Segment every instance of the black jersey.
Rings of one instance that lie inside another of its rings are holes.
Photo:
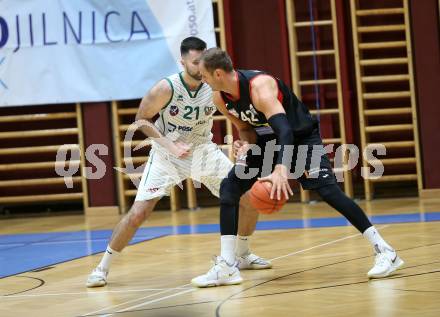
[[[238,77],[239,91],[239,99],[234,99],[226,92],[220,92],[225,104],[228,112],[243,121],[245,121],[255,127],[266,126],[268,125],[267,119],[263,113],[259,111],[253,106],[251,98],[251,81],[256,77],[260,75],[269,75],[263,71],[250,70],[235,70]],[[310,133],[316,127],[318,122],[316,118],[311,115],[307,107],[302,103],[285,83],[279,79],[274,77],[278,85],[278,99],[282,104],[286,113],[287,118],[291,125],[294,135],[304,135]]]

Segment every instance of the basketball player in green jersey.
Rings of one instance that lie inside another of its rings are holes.
[[[188,37],[181,42],[181,54],[184,71],[170,76],[158,82],[142,100],[135,120],[150,121],[158,113],[159,117],[154,124],[142,125],[141,130],[154,140],[148,161],[144,170],[134,203],[129,211],[116,226],[101,261],[89,276],[86,283],[87,287],[98,287],[106,285],[111,261],[126,247],[140,226],[150,215],[160,198],[170,194],[170,189],[189,177],[204,184],[218,198],[221,182],[233,165],[230,161],[212,140],[212,116],[216,110],[212,100],[212,89],[206,84],[202,83],[198,65],[201,54],[206,48],[206,43],[195,37]],[[250,252],[247,237],[253,233],[257,219],[257,214],[242,206],[240,210],[240,235],[236,242],[236,256],[235,269],[263,269],[272,267],[270,262]]]

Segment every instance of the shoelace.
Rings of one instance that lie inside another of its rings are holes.
[[[94,269],[93,272],[94,274],[95,272],[95,276],[96,275],[100,274],[99,275],[103,274],[103,275],[107,276],[108,272],[101,269],[101,268],[98,267]]]
[[[208,274],[215,272],[219,271],[218,270],[218,266],[221,262],[221,260],[219,260],[219,257],[214,255],[212,258],[211,263],[212,261],[213,265],[209,271],[208,270]]]
[[[251,253],[248,254],[241,257],[245,259],[250,262],[248,263],[255,264],[264,264],[267,262],[262,259],[262,258],[255,255]]]
[[[214,255],[213,255],[211,259],[211,263],[214,265],[216,265],[220,263],[222,261],[218,259],[221,257]]]

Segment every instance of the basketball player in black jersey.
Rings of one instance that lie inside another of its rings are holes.
[[[301,159],[301,145],[305,146],[305,170],[297,179],[303,188],[317,192],[323,200],[338,211],[354,225],[372,245],[376,254],[374,267],[367,274],[369,278],[386,277],[404,264],[390,245],[386,243],[358,205],[338,187],[329,159],[323,151],[318,161],[312,147],[323,145],[319,132],[319,123],[309,112],[307,108],[284,82],[264,72],[247,70],[234,70],[231,60],[227,53],[218,48],[211,48],[203,53],[199,65],[203,81],[209,84],[214,91],[213,99],[216,106],[238,128],[240,140],[234,143],[235,151],[239,153],[245,152],[251,144],[256,144],[262,149],[256,156],[252,148],[247,152],[246,169],[249,173],[251,168],[260,168],[260,174],[250,178],[246,176],[241,165],[235,165],[221,185],[220,200],[221,255],[208,273],[192,279],[192,283],[197,286],[214,286],[241,283],[240,272],[234,268],[234,239],[237,234],[238,215],[236,211],[241,197],[246,202],[247,192],[256,181],[270,181],[272,185],[271,198],[280,199],[282,194],[287,198],[293,194],[288,182],[289,171],[295,174],[295,169]],[[268,160],[263,154],[269,145],[276,143],[281,147],[273,161],[274,167],[265,176],[263,162]]]

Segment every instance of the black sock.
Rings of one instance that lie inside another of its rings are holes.
[[[327,203],[339,212],[354,226],[362,233],[367,229],[373,225],[371,223],[361,208],[350,198],[346,196],[344,192],[340,189],[338,185],[333,184],[331,185],[327,185],[317,189],[316,190],[323,199]]]

